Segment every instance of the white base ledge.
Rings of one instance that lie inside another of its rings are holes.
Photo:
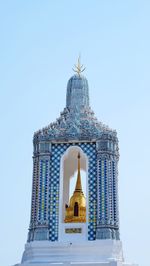
[[[24,251],[21,264],[17,264],[13,266],[57,266],[55,265],[62,266],[94,266],[138,266],[135,264],[129,264],[124,262],[122,249],[122,245],[121,241],[115,240],[97,240],[95,241],[79,242],[71,243],[67,242],[65,243],[60,242],[38,241],[34,241],[26,244],[25,247],[25,251]]]

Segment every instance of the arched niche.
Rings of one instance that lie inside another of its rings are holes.
[[[66,228],[84,227],[82,231],[84,232],[84,238],[82,234],[82,238],[87,239],[87,235],[86,237],[87,232],[88,210],[88,159],[86,155],[80,147],[76,146],[70,146],[66,151],[61,158],[60,178],[59,209],[59,241],[64,240],[62,241],[66,240],[64,239],[73,240],[68,237],[74,238],[75,240],[75,236],[69,236],[69,234],[66,235],[68,236],[64,236],[65,232],[65,228],[68,227]],[[64,222],[65,218],[65,205],[70,203],[69,202],[70,196],[72,196],[72,193],[74,191],[77,178],[78,157],[78,153],[80,153],[80,158],[81,176],[81,180],[85,197],[86,197],[86,223],[82,224],[83,223],[66,223]],[[72,191],[70,194],[70,186],[72,183],[72,187],[73,186],[71,190]]]

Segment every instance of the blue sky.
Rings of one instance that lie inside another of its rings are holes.
[[[118,131],[120,150],[119,175],[120,223],[121,238],[123,242],[124,254],[127,261],[137,262],[142,266],[148,266],[149,252],[148,248],[150,235],[149,231],[150,215],[149,207],[150,197],[150,176],[149,172],[150,160],[149,152],[150,148],[149,134],[150,130],[150,25],[150,0],[126,0],[118,1],[114,0],[72,1],[67,0],[57,1],[39,0],[13,1],[0,1],[0,123],[1,151],[0,155],[1,175],[1,191],[0,195],[1,209],[1,244],[0,255],[1,265],[5,266],[12,265],[20,261],[26,240],[30,216],[32,173],[32,138],[34,131],[45,126],[50,122],[54,121],[65,106],[65,97],[67,81],[73,73],[72,68],[77,59],[79,52],[86,69],[85,74],[89,82],[91,107],[99,119]]]

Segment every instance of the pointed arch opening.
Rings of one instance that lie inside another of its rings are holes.
[[[79,209],[78,202],[75,202],[74,207],[74,216],[78,217],[79,215]]]
[[[79,146],[70,146],[64,154],[61,159],[60,188],[59,211],[59,240],[65,237],[69,238],[70,235],[65,233],[66,228],[78,228],[83,229],[78,231],[83,231],[82,238],[87,239],[86,231],[88,218],[88,159],[86,155],[83,151]],[[71,234],[70,236],[72,239],[72,235],[75,239],[75,234]],[[80,159],[77,158],[80,153]]]

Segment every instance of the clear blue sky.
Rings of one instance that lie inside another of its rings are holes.
[[[121,238],[123,242],[124,254],[127,261],[137,262],[142,266],[149,266],[150,212],[150,157],[149,153],[150,149],[150,56],[150,0],[140,0],[104,0],[48,1],[28,0],[24,1],[16,0],[0,0],[0,7],[0,134],[1,142],[0,165],[1,191],[0,195],[1,215],[0,224],[1,232],[0,237],[1,241],[0,256],[1,265],[8,266],[20,261],[26,240],[30,216],[32,173],[32,138],[34,131],[55,120],[65,105],[66,83],[72,74],[72,66],[76,61],[79,51],[82,56],[82,61],[87,68],[85,74],[89,82],[91,106],[100,120],[117,130],[119,139],[120,151],[119,176],[120,220]]]

